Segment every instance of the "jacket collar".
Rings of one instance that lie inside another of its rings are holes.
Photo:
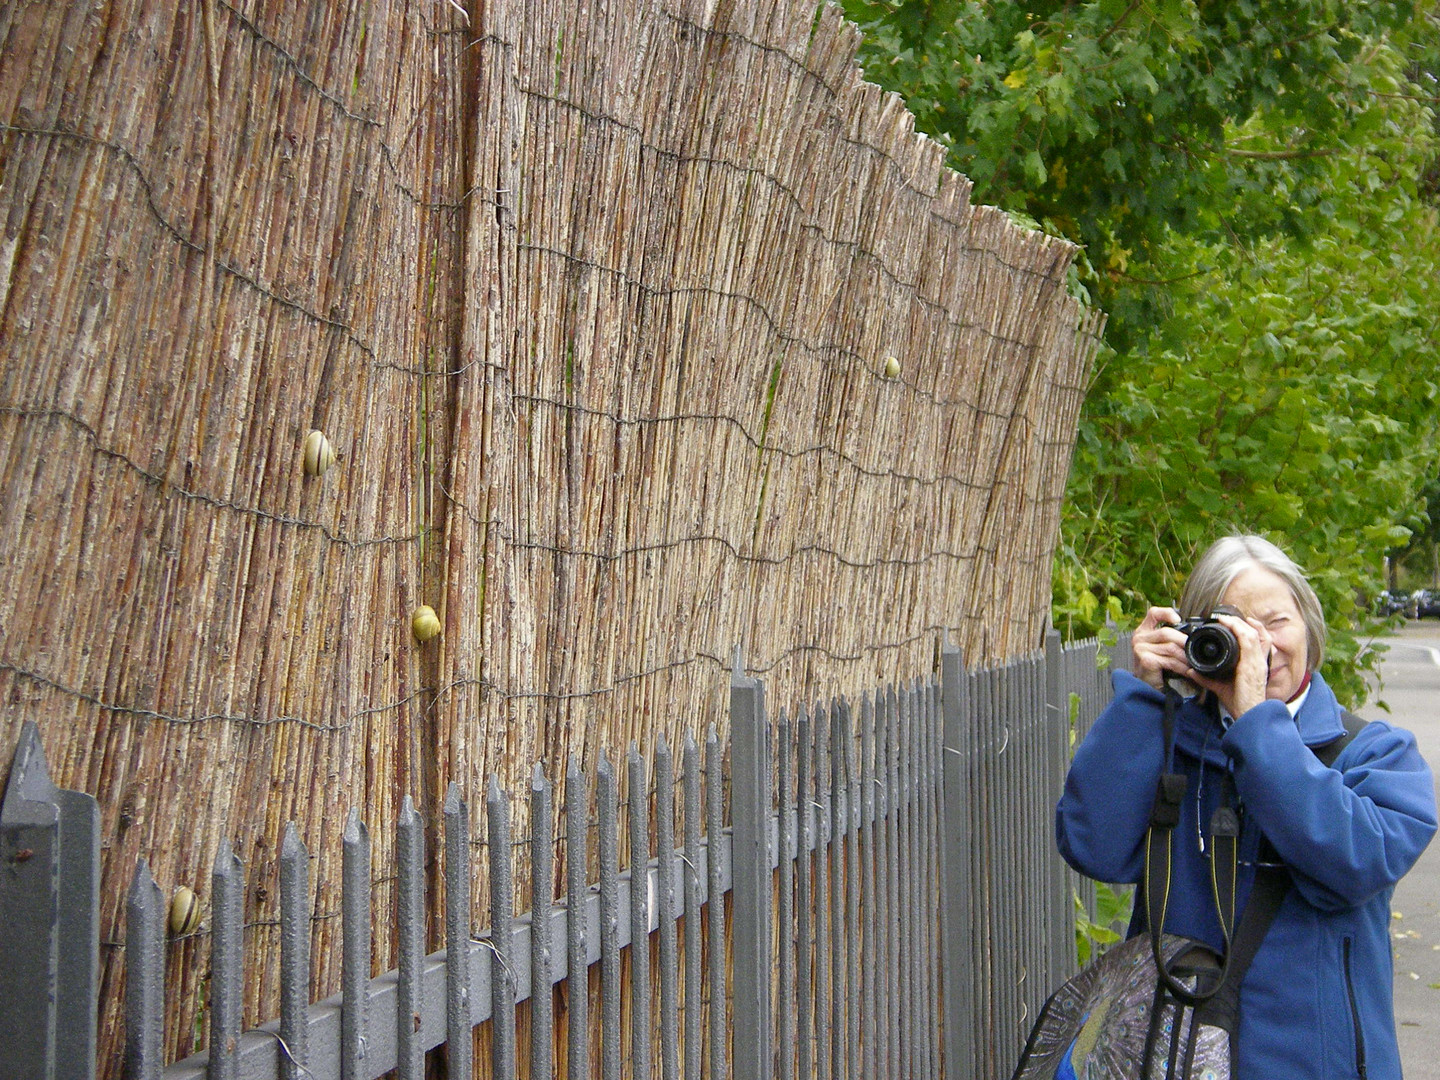
[[[1311,748],[1325,745],[1341,737],[1345,732],[1342,710],[1334,694],[1318,671],[1312,673],[1309,691],[1295,718],[1303,742]]]

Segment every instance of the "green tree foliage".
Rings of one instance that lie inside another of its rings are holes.
[[[1107,615],[1134,619],[1149,602],[1171,602],[1200,549],[1217,535],[1238,529],[1268,534],[1310,570],[1334,632],[1327,674],[1352,701],[1362,692],[1356,661],[1367,620],[1356,591],[1379,586],[1383,554],[1424,522],[1420,487],[1440,471],[1436,420],[1440,378],[1440,234],[1436,225],[1435,78],[1440,39],[1435,2],[1351,4],[1330,0],[1108,0],[1086,3],[973,3],[954,0],[845,0],[846,12],[866,30],[866,75],[905,95],[920,128],[948,145],[952,165],[976,181],[976,199],[1005,207],[1082,246],[1075,288],[1110,314],[1108,337],[1082,419],[1056,572],[1055,620],[1070,634],[1092,633]]]
[[[1405,543],[1390,552],[1392,584],[1402,590],[1417,586],[1440,587],[1440,476],[1428,482],[1420,493],[1426,510],[1424,522],[1408,536]]]

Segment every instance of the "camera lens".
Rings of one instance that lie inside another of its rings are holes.
[[[1233,673],[1239,657],[1238,641],[1227,628],[1216,623],[1208,623],[1193,630],[1187,638],[1185,648],[1187,661],[1196,672],[1216,678],[1223,678]]]

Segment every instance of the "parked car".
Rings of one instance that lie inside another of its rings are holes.
[[[1399,613],[1408,613],[1411,606],[1411,594],[1397,591],[1383,590],[1375,598],[1373,606],[1374,615],[1381,617],[1387,617]]]
[[[1413,618],[1440,617],[1440,589],[1433,589],[1423,588],[1415,591],[1411,598],[1411,614]]]

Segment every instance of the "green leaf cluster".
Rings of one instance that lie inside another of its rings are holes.
[[[1079,966],[1083,968],[1107,949],[1121,940],[1121,931],[1129,921],[1134,897],[1134,888],[1098,883],[1095,888],[1095,913],[1091,916],[1078,893],[1074,895],[1076,914],[1076,949]]]
[[[1353,4],[1327,0],[1117,0],[981,4],[950,0],[845,0],[846,12],[866,30],[866,75],[904,94],[922,129],[947,145],[951,164],[975,180],[977,200],[996,203],[1082,245],[1074,289],[1109,313],[1107,339],[1082,417],[1054,578],[1056,624],[1072,635],[1093,633],[1105,620],[1133,621],[1149,603],[1173,601],[1198,552],[1219,534],[1238,530],[1269,535],[1310,571],[1333,634],[1326,675],[1350,701],[1359,700],[1367,591],[1379,587],[1383,555],[1425,524],[1422,487],[1440,473],[1440,328],[1436,126],[1440,33],[1435,1]]]

